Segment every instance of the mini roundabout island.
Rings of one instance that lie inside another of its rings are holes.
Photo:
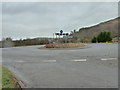
[[[84,44],[80,43],[56,43],[52,44],[47,44],[44,46],[38,49],[48,49],[55,50],[60,49],[58,50],[62,49],[60,50],[65,49],[81,49],[88,48],[88,46]]]

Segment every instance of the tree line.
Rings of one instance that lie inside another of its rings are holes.
[[[56,42],[57,42],[57,40],[60,42],[63,43],[72,43],[70,42],[74,43],[83,42],[78,39],[80,38],[74,37],[70,39],[65,40],[63,39],[59,39],[61,40],[55,39],[54,38],[54,42],[52,38],[40,38],[28,39],[30,38],[25,39],[21,40],[23,39],[17,40],[12,40],[12,38],[8,37],[7,38],[3,38],[3,39],[0,43],[0,47],[8,47],[17,46],[21,46],[36,45],[42,45],[51,43]],[[104,42],[110,42],[112,40],[112,36],[111,32],[102,32],[96,36],[93,37],[91,41],[93,43],[99,42],[97,43]],[[74,31],[75,33],[75,30]]]
[[[21,46],[25,46],[32,45],[39,45],[48,44],[50,39],[51,38],[40,38],[28,39],[30,38],[25,39],[21,40],[23,39],[17,40],[12,40],[12,38],[8,37],[7,38],[3,38],[1,42],[2,44],[1,48],[2,46],[3,48],[6,47]]]

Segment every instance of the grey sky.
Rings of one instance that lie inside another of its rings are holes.
[[[11,37],[14,39],[24,38],[41,37],[51,37],[53,32],[57,32],[62,29],[66,32],[70,32],[71,30],[78,29],[84,27],[86,27],[97,24],[101,22],[115,18],[118,16],[118,3],[116,2],[106,2],[102,3],[98,2],[81,2],[77,3],[77,2],[72,3],[68,2],[67,3],[63,2],[58,3],[52,2],[47,3],[41,2],[22,2],[17,3],[19,2],[13,3],[15,2],[5,3],[6,2],[2,3],[2,31],[3,37]]]

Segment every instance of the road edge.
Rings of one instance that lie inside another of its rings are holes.
[[[19,79],[17,77],[14,73],[13,75],[13,78],[15,83],[15,87],[17,87],[21,89],[22,90],[22,88],[25,88],[25,86],[23,82]]]

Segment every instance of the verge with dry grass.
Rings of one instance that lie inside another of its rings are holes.
[[[65,43],[63,44],[49,44],[45,45],[45,48],[75,48],[84,47],[85,45],[84,44],[76,43]]]

